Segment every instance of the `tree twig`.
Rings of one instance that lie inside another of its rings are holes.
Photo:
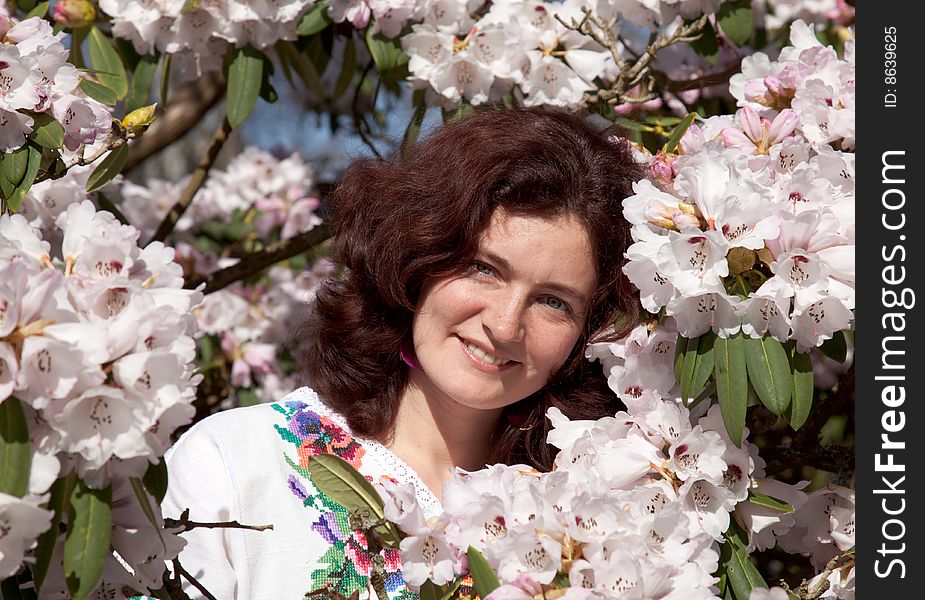
[[[178,559],[173,559],[173,566],[176,573],[184,578],[192,584],[203,596],[209,600],[217,600],[197,579],[184,569]]]
[[[204,183],[207,175],[232,129],[226,115],[216,130],[205,153],[196,168],[193,172],[187,185],[180,197],[161,222],[154,235],[149,242],[165,240],[172,231],[183,214],[191,203],[196,193]]]
[[[249,254],[242,258],[238,263],[209,275],[203,279],[188,281],[185,287],[194,288],[205,282],[204,293],[208,294],[221,289],[235,282],[253,275],[274,264],[301,253],[314,247],[326,240],[333,234],[328,224],[322,224],[309,231],[294,237],[274,243],[260,251]]]

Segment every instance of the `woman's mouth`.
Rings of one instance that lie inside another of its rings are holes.
[[[461,345],[464,351],[477,367],[490,372],[496,372],[502,369],[519,364],[515,361],[497,356],[486,351],[477,345],[462,338],[458,338]]]

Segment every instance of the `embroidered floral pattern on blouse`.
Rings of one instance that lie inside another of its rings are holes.
[[[283,401],[271,406],[286,419],[286,425],[273,425],[282,439],[294,446],[297,462],[288,453],[284,454],[285,461],[295,471],[288,478],[288,489],[307,507],[312,507],[321,514],[311,526],[330,546],[318,562],[324,566],[312,572],[309,592],[325,588],[347,598],[356,590],[364,595],[369,586],[372,569],[372,559],[364,534],[352,531],[349,525],[349,511],[314,487],[308,468],[310,456],[321,454],[333,454],[343,459],[359,470],[366,449],[347,432],[331,419],[312,410],[306,403],[299,401]],[[380,552],[385,564],[384,584],[392,600],[417,600],[418,596],[407,588],[402,575],[398,549],[385,549]]]

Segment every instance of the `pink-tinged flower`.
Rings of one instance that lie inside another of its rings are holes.
[[[543,595],[543,586],[538,583],[528,574],[519,574],[512,583],[507,583],[500,586],[486,596],[485,600],[532,600]]]
[[[669,451],[670,458],[668,466],[682,481],[694,477],[720,478],[727,466],[723,458],[726,445],[719,434],[714,431],[704,431],[701,426],[697,425],[685,435],[680,437],[671,447]]]
[[[53,512],[40,507],[43,498],[31,495],[21,498],[0,492],[0,530],[3,534],[0,538],[0,578],[10,577],[18,572],[25,556],[25,552],[33,547],[37,538],[49,528]]]
[[[772,121],[759,116],[751,107],[744,107],[738,111],[737,116],[739,123],[739,128],[728,128],[723,131],[723,140],[726,146],[738,148],[748,155],[767,155],[771,147],[781,142],[793,134],[799,122],[799,118],[795,112],[789,109],[782,110]]]
[[[457,561],[454,553],[440,534],[436,531],[428,527],[423,527],[401,541],[400,548],[402,555],[402,570],[405,580],[410,586],[420,587],[427,579],[438,585],[443,585],[453,580],[456,574],[454,568]]]
[[[0,402],[5,401],[12,393],[15,387],[19,367],[17,358],[11,346],[4,342],[0,342]],[[0,307],[1,309],[3,300],[0,300]]]
[[[726,338],[740,330],[741,322],[738,312],[739,299],[722,292],[710,292],[701,294],[679,296],[667,304],[667,313],[675,318],[678,330],[684,337],[693,338],[711,330],[721,337]]]

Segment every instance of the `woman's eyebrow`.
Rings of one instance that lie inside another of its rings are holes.
[[[544,282],[541,287],[565,296],[569,296],[573,300],[582,303],[586,300],[585,295],[569,285],[557,282]],[[488,250],[481,249],[478,253],[497,265],[502,269],[508,272],[513,272],[509,262],[500,256]]]

